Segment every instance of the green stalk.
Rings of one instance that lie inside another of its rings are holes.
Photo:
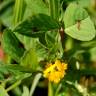
[[[54,0],[55,7],[54,5],[55,9],[55,14],[54,12],[55,16],[55,19],[58,20],[59,20],[59,13],[60,9],[59,11],[60,5],[60,0]]]
[[[55,92],[55,96],[58,96],[58,94],[61,88],[62,84],[59,84]]]
[[[15,5],[14,12],[14,16],[13,23],[15,27],[19,22],[23,20],[24,13],[26,5],[25,7],[25,1],[23,0],[15,0]]]
[[[21,84],[21,80],[20,80],[16,82],[12,85],[6,89],[7,92],[17,87],[17,86]]]
[[[59,14],[60,4],[60,0],[49,0],[49,4],[50,16],[54,19],[58,21],[59,19]]]
[[[49,80],[48,87],[48,96],[54,96],[54,93],[52,84]]]
[[[57,20],[55,21],[59,21],[59,12],[60,4],[60,0],[49,0],[49,9],[51,18]],[[48,96],[54,96],[54,92],[55,94],[54,89],[51,82],[49,80],[48,87]]]
[[[26,6],[25,0],[15,0],[14,12],[13,19],[13,28],[12,28],[13,30],[15,26],[19,24],[17,23],[19,23],[24,20],[23,16],[24,18],[24,14]],[[24,39],[24,36],[21,35],[17,33],[15,33],[16,36],[20,41]]]
[[[53,10],[54,12],[53,7],[53,0],[49,0],[49,7],[50,15],[53,19],[54,17],[54,15]]]

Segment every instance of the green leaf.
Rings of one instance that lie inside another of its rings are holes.
[[[64,15],[64,20],[65,28],[69,27],[77,23],[77,21],[80,21],[88,17],[88,14],[85,9],[84,9],[80,6],[75,3],[71,3],[67,8]],[[70,21],[70,22],[69,23],[69,21]]]
[[[12,8],[8,8],[2,15],[0,13],[0,18],[2,22],[4,25],[4,26],[11,27],[12,27],[12,14],[11,16],[12,12]]]
[[[4,31],[3,36],[2,43],[4,51],[8,54],[15,60],[18,62],[20,61],[20,59],[22,56],[24,52],[24,48],[22,48],[20,43],[18,39],[16,38],[15,34],[10,31],[12,30],[7,30],[9,29],[5,30],[5,33]]]
[[[0,1],[0,21],[5,25],[3,26],[8,26],[9,27],[10,26],[11,28],[12,24],[12,16],[13,8],[14,0],[6,0],[1,3]]]
[[[89,50],[91,56],[90,57],[91,61],[96,61],[96,47],[94,47]],[[95,40],[95,42],[96,42],[96,41]]]
[[[50,17],[50,16],[42,14],[37,14],[39,15],[35,15],[30,18],[28,18],[28,19],[24,21],[19,24],[18,23],[18,27],[17,25],[14,30],[13,31],[13,32],[17,32],[21,34],[29,36],[34,36],[32,37],[36,36],[40,35],[40,34],[49,30],[52,30],[60,28],[59,27],[59,26],[58,22],[57,22]]]
[[[50,15],[53,19],[58,20],[59,20],[59,17],[60,13],[59,15],[60,11],[59,13],[61,7],[60,4],[60,0],[49,0],[49,5]]]
[[[35,14],[41,13],[49,15],[47,14],[49,14],[48,11],[48,5],[47,7],[43,0],[25,0],[27,7],[26,5],[26,9],[24,17],[26,18]]]
[[[64,14],[64,20],[65,28],[66,28],[74,24],[75,24],[74,15],[76,11],[77,6],[78,5],[73,3],[69,5],[66,10]],[[70,21],[70,22],[69,23],[69,21]]]
[[[24,54],[24,55],[21,60],[21,61],[20,65],[26,67],[27,68],[31,68],[32,70],[32,71],[37,69],[38,65],[38,60],[36,52],[34,48],[33,48],[29,50]]]
[[[78,23],[65,29],[65,33],[75,39],[83,41],[87,41],[91,40],[95,37],[95,33],[96,34],[94,25],[90,18],[91,17],[89,17],[85,19],[80,22],[80,25],[78,29]]]
[[[13,16],[14,14],[13,24],[16,25],[21,21],[23,20],[24,13],[25,11],[26,5],[24,0],[15,0],[14,12]]]
[[[9,96],[6,91],[3,87],[3,86],[0,85],[0,96]]]
[[[34,38],[26,36],[19,34],[15,34],[16,36],[20,41],[21,43],[22,41],[22,45],[23,44],[25,49],[28,50],[31,48],[34,48],[32,47],[36,45],[37,38]]]
[[[52,59],[56,59],[57,57],[57,59],[62,58],[63,54],[63,50],[61,42],[61,38],[59,32],[46,32],[45,38],[48,49],[48,56],[49,54],[48,59],[49,57],[52,61]]]
[[[0,72],[5,73],[8,71],[17,71],[21,72],[32,73],[33,72],[30,67],[29,69],[28,69],[22,66],[15,64],[4,64],[0,66]]]
[[[93,39],[94,38],[96,33],[95,32],[95,28],[93,23],[88,15],[87,11],[80,6],[78,5],[80,4],[72,3],[67,7],[67,8],[64,15],[64,19],[65,29],[65,33],[75,39],[83,41],[88,41]]]
[[[33,94],[38,83],[42,75],[41,73],[37,73],[36,76],[35,76],[33,81],[32,84],[30,91],[30,95],[28,96],[33,96]]]
[[[91,5],[89,4],[93,1],[91,0],[78,0],[78,5],[79,3],[82,7],[87,8]],[[91,2],[90,2],[90,1],[91,1]]]
[[[46,32],[45,37],[46,42],[48,47],[50,47],[54,46],[55,43],[57,38],[57,32],[53,32],[49,31],[51,32]]]
[[[23,92],[22,96],[29,96],[29,90],[27,86],[23,86]]]
[[[88,14],[86,10],[79,6],[78,6],[75,11],[75,17],[74,15],[75,22],[78,21],[84,20],[84,19],[88,17]]]
[[[38,41],[37,43],[36,41],[35,49],[38,57],[38,61],[41,61],[46,59],[48,55],[48,51],[47,47],[43,45]]]

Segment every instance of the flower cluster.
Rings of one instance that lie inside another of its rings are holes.
[[[57,60],[56,59],[55,64],[49,63],[51,64],[47,64],[49,65],[48,68],[45,69],[43,73],[44,73],[44,77],[47,78],[48,78],[48,80],[52,82],[57,83],[63,78],[66,73],[65,71],[67,68],[67,64],[64,63],[59,60]]]

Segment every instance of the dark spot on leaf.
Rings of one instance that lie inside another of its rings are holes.
[[[80,23],[81,23],[79,19],[77,22],[77,27],[79,31],[80,29]]]
[[[32,30],[34,32],[38,32],[40,30],[36,27],[33,27]]]

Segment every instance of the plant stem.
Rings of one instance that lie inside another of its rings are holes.
[[[53,19],[54,18],[53,7],[53,0],[49,0],[49,7],[50,15]]]
[[[61,88],[62,84],[59,84],[56,90],[55,95],[56,96],[57,96]]]
[[[59,12],[60,4],[60,0],[49,0],[49,4],[50,16],[54,19],[58,21],[59,19]]]
[[[54,96],[53,93],[54,95],[52,83],[49,81],[48,86],[48,96]]]
[[[15,5],[14,12],[13,25],[15,26],[21,21],[22,21],[24,15],[25,7],[26,7],[25,4],[24,0],[15,0]]]
[[[60,0],[49,0],[49,9],[51,18],[57,20],[55,21],[59,21],[59,12],[60,4]],[[54,89],[51,82],[49,80],[48,87],[48,96],[54,96]],[[57,29],[56,32],[58,31]]]
[[[19,85],[20,85],[21,81],[22,80],[20,80],[16,82],[12,85],[6,89],[7,92],[15,88]]]

